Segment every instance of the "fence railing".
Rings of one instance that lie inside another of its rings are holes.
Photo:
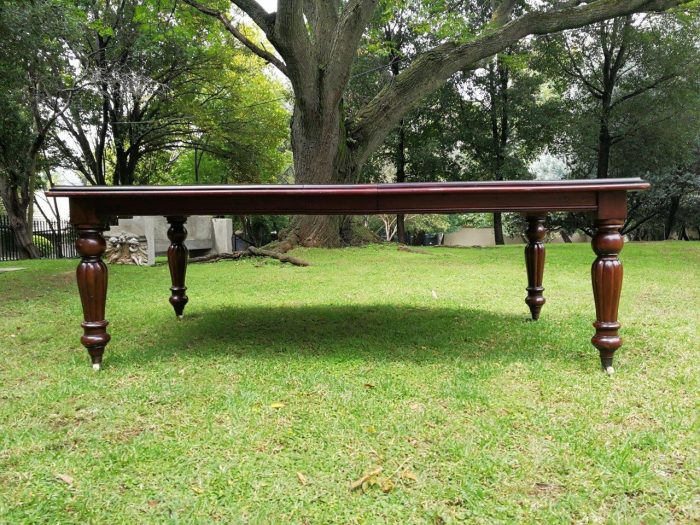
[[[33,242],[38,249],[41,257],[49,259],[74,258],[78,256],[75,247],[76,233],[71,224],[66,221],[50,221],[36,220],[33,224]],[[21,251],[7,216],[0,215],[0,261],[17,260],[21,258]]]

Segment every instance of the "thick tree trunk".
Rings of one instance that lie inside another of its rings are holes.
[[[10,225],[15,237],[15,241],[19,248],[21,258],[35,259],[41,257],[38,249],[33,243],[32,237],[33,237],[31,222],[28,218],[28,206],[24,206],[19,202],[15,196],[11,194],[6,196],[3,191],[3,201]]]
[[[14,233],[16,242],[19,246],[20,254],[21,258],[28,259],[33,259],[40,258],[40,254],[38,249],[33,243],[32,236],[33,238],[32,230],[28,222],[24,217],[8,212],[8,217],[10,222],[10,226]]]
[[[358,181],[362,160],[349,146],[342,113],[342,102],[335,110],[325,111],[302,111],[304,102],[297,99],[292,120],[292,146],[294,159],[295,179],[296,184],[349,184]],[[294,216],[289,226],[282,234],[282,239],[292,243],[307,246],[321,246],[330,247],[339,246],[349,239],[344,238],[348,232],[346,216]]]
[[[30,195],[33,178],[33,174],[29,173],[26,177],[26,187],[19,188],[10,184],[7,180],[0,178],[0,196],[10,223],[10,227],[14,234],[16,243],[18,244],[21,258],[27,258],[32,259],[40,257],[39,249],[33,244],[32,236],[33,237],[30,206],[32,202]],[[20,178],[18,175],[14,178]]]

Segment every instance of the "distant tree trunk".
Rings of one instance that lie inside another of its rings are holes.
[[[398,138],[396,150],[396,183],[402,183],[406,181],[405,167],[406,165],[405,142],[405,119],[401,118],[398,127]],[[405,219],[404,214],[397,214],[396,231],[397,241],[402,244],[406,244]],[[400,70],[400,57],[394,52],[391,53],[391,71],[394,78],[398,77]],[[387,40],[393,41],[395,37],[391,31],[387,31]],[[400,40],[394,43],[396,47],[400,48],[402,43],[400,34],[395,36]]]
[[[489,81],[490,113],[492,138],[492,153],[493,175],[495,180],[503,180],[503,169],[505,154],[509,137],[509,106],[508,88],[509,74],[507,66],[497,57],[489,66]],[[503,230],[502,215],[499,211],[493,214],[494,234],[495,245],[505,245]]]
[[[664,240],[667,240],[671,238],[676,222],[677,214],[680,204],[680,196],[675,195],[671,197],[669,210],[664,229]]]
[[[38,249],[33,243],[33,237],[31,215],[30,209],[32,201],[30,196],[33,183],[33,177],[28,180],[22,178],[10,176],[6,179],[5,177],[0,177],[0,192],[5,210],[9,220],[10,227],[14,235],[19,248],[21,258],[26,259],[32,259],[39,258],[40,254]],[[23,180],[22,188],[8,181],[13,179],[16,180]]]
[[[404,118],[400,122],[398,131],[399,137],[397,148],[397,166],[396,183],[402,183],[406,181],[405,167],[406,163],[405,148],[405,135]],[[404,214],[397,214],[397,225],[396,229],[398,243],[406,244],[405,218]]]
[[[610,158],[611,151],[614,141],[610,128],[611,113],[613,108],[613,96],[620,77],[621,68],[626,64],[628,56],[627,52],[630,33],[629,32],[632,22],[632,17],[628,16],[614,21],[612,34],[608,36],[604,25],[601,30],[606,37],[602,40],[603,52],[603,57],[601,74],[602,82],[602,90],[598,93],[601,101],[599,131],[597,169],[596,178],[608,178],[609,174]]]
[[[612,146],[612,140],[609,129],[610,109],[610,101],[611,93],[606,93],[602,96],[604,97],[600,120],[599,130],[598,153],[596,178],[608,178],[610,159],[610,153]]]

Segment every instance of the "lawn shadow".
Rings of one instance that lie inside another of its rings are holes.
[[[458,359],[479,360],[496,360],[502,363],[553,360],[575,362],[583,353],[562,349],[562,333],[544,319],[534,323],[525,312],[521,316],[500,314],[483,310],[448,307],[424,308],[382,304],[378,305],[306,305],[265,307],[245,306],[186,310],[185,319],[179,322],[167,315],[161,325],[151,327],[155,331],[161,331],[155,341],[146,341],[142,346],[121,350],[118,335],[107,349],[105,365],[119,367],[131,365],[139,366],[152,360],[166,360],[170,357],[201,359],[233,359],[245,357],[260,359],[321,359],[339,362],[351,360],[432,362]],[[589,352],[588,339],[576,337],[577,345]]]

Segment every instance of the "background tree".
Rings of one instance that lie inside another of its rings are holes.
[[[80,86],[81,79],[68,77],[66,73],[69,57],[66,51],[71,36],[75,34],[76,11],[61,1],[45,0],[23,1],[1,0],[0,5],[0,195],[22,257],[36,258],[40,255],[32,240],[32,201],[39,171],[48,163],[45,153],[47,139],[56,121],[66,110]]]
[[[81,38],[70,48],[75,60],[74,74],[89,77],[89,87],[73,100],[69,110],[60,116],[58,129],[53,137],[58,150],[69,168],[76,170],[91,184],[127,185],[148,182],[148,174],[136,181],[138,163],[146,156],[182,145],[189,139],[192,103],[203,84],[207,84],[212,74],[226,68],[233,51],[220,39],[221,32],[208,33],[172,9],[166,11],[167,3],[157,0],[135,1],[75,0],[85,14],[81,27]]]
[[[630,233],[650,221],[656,223],[660,216],[665,216],[667,228],[658,228],[664,239],[671,235],[682,195],[693,186],[693,164],[696,158],[700,125],[700,50],[696,44],[700,28],[697,14],[682,16],[630,16],[619,18],[548,39],[544,55],[550,64],[539,64],[544,71],[549,71],[566,102],[567,114],[559,141],[553,146],[568,159],[571,177],[578,178],[636,177],[643,176],[653,182],[652,191],[630,195],[629,217],[623,229],[623,233]],[[566,215],[561,226],[570,231],[585,227],[586,219],[576,215]]]
[[[425,1],[415,8],[446,14],[447,23],[435,30],[446,35],[439,44],[417,55],[392,82],[379,92],[350,120],[344,112],[343,98],[362,37],[378,5],[378,0],[311,0],[278,0],[276,13],[269,14],[254,0],[230,0],[232,4],[242,10],[261,28],[274,51],[248,38],[229,14],[229,1],[183,0],[203,13],[219,20],[233,36],[288,77],[294,92],[294,107],[291,130],[296,181],[302,183],[356,182],[365,162],[403,118],[423,97],[439,88],[456,72],[474,67],[481,61],[511,46],[529,35],[552,33],[640,11],[664,10],[679,5],[681,0],[610,0],[525,3],[523,13],[512,19],[516,0],[496,1],[491,20],[475,32],[469,29],[469,17],[460,24],[460,18],[450,17],[452,2],[445,0]],[[294,220],[288,235],[290,240],[310,244],[338,244],[342,219],[323,217],[301,217]]]

